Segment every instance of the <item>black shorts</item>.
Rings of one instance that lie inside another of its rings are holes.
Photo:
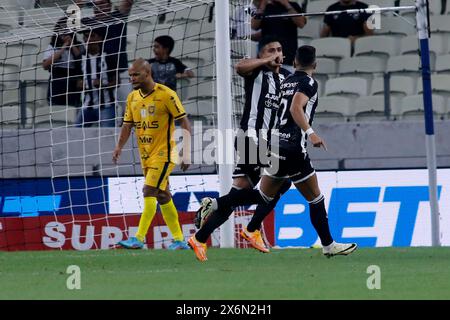
[[[250,181],[253,187],[257,185],[260,179],[261,175],[261,168],[269,167],[268,159],[261,159],[259,155],[259,145],[251,138],[245,136],[243,137],[236,137],[235,142],[235,149],[237,157],[237,163],[234,170],[233,174],[233,178],[242,177],[247,177]],[[240,144],[238,146],[238,138],[243,140],[239,140]]]
[[[294,152],[284,149],[280,148],[278,154],[274,154],[272,151],[272,156],[278,158],[278,164],[277,164],[265,169],[263,174],[275,178],[284,179],[289,178],[294,184],[299,183],[305,181],[316,173],[313,167],[309,157],[307,153],[297,152],[299,151]]]
[[[261,167],[255,164],[240,164],[238,163],[235,167],[232,178],[244,177],[247,177],[251,183],[254,188],[258,183],[260,179],[261,175]]]

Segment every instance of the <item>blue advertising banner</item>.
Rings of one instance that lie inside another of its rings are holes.
[[[91,177],[89,178],[71,178],[45,179],[4,179],[0,180],[0,217],[29,217],[46,215],[79,214],[84,214],[91,213],[95,214],[108,212],[108,190],[107,179]]]

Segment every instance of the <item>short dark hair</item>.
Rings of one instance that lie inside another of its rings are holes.
[[[260,40],[259,45],[260,51],[268,44],[274,42],[280,42],[277,37],[270,35],[266,35]]]
[[[295,58],[300,65],[300,66],[305,67],[309,67],[313,65],[316,60],[316,51],[315,47],[307,45],[302,45],[304,46],[299,47],[296,52]]]
[[[169,53],[169,54],[173,51],[175,43],[173,38],[167,35],[162,35],[164,36],[159,36],[153,40],[163,47],[168,49]]]

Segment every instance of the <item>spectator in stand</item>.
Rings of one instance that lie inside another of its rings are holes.
[[[80,60],[83,49],[82,44],[78,41],[76,35],[67,26],[67,16],[59,19],[54,28],[54,34],[49,45],[44,53],[44,58],[42,64],[43,68],[51,73],[49,81],[48,100],[52,105],[68,105],[77,107],[80,106],[80,101],[81,95],[77,87],[78,80],[80,79],[82,73]]]
[[[231,20],[232,30],[232,39],[247,39],[249,38],[253,41],[261,41],[261,30],[253,30],[250,24],[251,18],[256,12],[260,4],[261,0],[253,0],[249,6],[239,6],[234,10],[233,16]]]
[[[103,50],[103,44],[106,31],[104,27],[100,27],[90,31],[88,30],[84,32],[84,40],[86,44],[86,51],[82,58],[83,80],[82,79],[83,95],[83,104],[82,108],[78,114],[76,122],[78,126],[88,127],[98,123],[102,127],[111,127],[115,126],[115,113],[116,100],[115,96],[116,80],[116,72],[112,71],[108,66],[106,56]]]
[[[261,0],[255,16],[252,17],[251,24],[252,29],[256,30],[261,29],[261,37],[272,36],[277,37],[282,46],[285,55],[283,65],[288,71],[294,72],[293,62],[297,48],[297,40],[298,34],[297,29],[305,26],[306,22],[306,18],[301,16],[289,18],[264,18],[265,15],[272,15],[289,14],[302,13],[303,11],[299,4],[293,1],[283,0]]]
[[[124,109],[127,96],[131,90],[131,86],[128,81],[128,58],[126,49],[127,41],[127,20],[133,4],[134,0],[120,0],[118,9],[113,10],[111,0],[92,0],[94,15],[93,17],[81,18],[84,25],[93,27],[106,26],[106,31],[103,51],[106,55],[109,67],[116,72],[116,77],[118,85],[117,99]],[[120,87],[121,79],[127,79],[125,83]]]
[[[155,82],[162,84],[175,91],[177,88],[177,79],[188,78],[192,78],[194,75],[193,71],[191,70],[178,59],[171,56],[170,55],[174,48],[175,42],[170,36],[165,35],[155,38],[153,48],[154,58],[152,58],[148,61],[151,65],[152,76]]]
[[[374,31],[369,26],[367,20],[372,15],[365,13],[350,14],[343,13],[338,15],[326,15],[324,18],[324,25],[320,34],[321,37],[340,37],[349,38],[352,44],[352,49],[356,39],[363,36],[373,35]],[[363,9],[368,8],[368,5],[362,2],[354,0],[341,0],[328,7],[327,11],[335,11],[353,9]]]

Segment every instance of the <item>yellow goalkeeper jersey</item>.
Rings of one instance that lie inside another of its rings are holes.
[[[128,96],[126,109],[124,119],[124,123],[133,123],[135,128],[141,160],[142,168],[150,167],[154,162],[169,162],[176,163],[178,156],[176,145],[173,134],[175,129],[174,120],[181,119],[187,115],[175,91],[157,82],[152,92],[146,95],[139,90],[133,90]]]

